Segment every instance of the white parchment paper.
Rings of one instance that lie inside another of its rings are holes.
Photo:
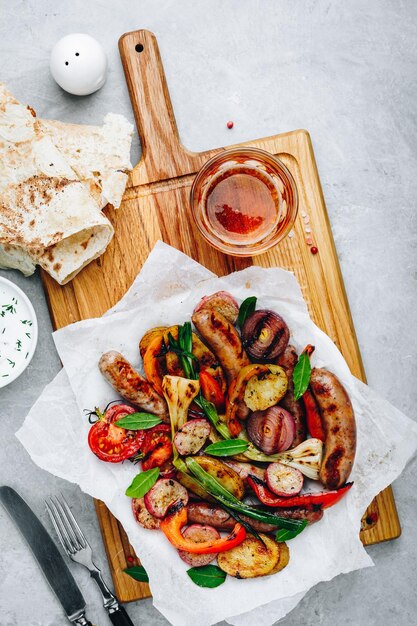
[[[224,619],[237,626],[269,626],[289,612],[313,585],[342,573],[373,565],[359,540],[360,517],[374,497],[399,475],[417,448],[417,425],[351,375],[343,358],[331,340],[311,321],[298,284],[292,273],[276,268],[253,267],[219,278],[175,249],[158,242],[131,288],[119,304],[101,318],[82,321],[54,333],[55,342],[65,368],[46,388],[31,410],[17,436],[37,464],[55,475],[78,484],[83,491],[103,501],[123,525],[131,543],[148,573],[155,606],[175,626],[208,626]],[[351,477],[356,484],[336,507],[327,510],[322,520],[308,529],[289,543],[291,557],[289,565],[275,576],[244,580],[227,577],[225,584],[215,589],[203,589],[193,584],[186,573],[188,567],[161,533],[144,529],[135,522],[125,490],[139,469],[128,463],[114,465],[101,462],[90,451],[87,444],[89,426],[82,409],[103,406],[115,398],[115,393],[100,375],[97,364],[102,353],[112,349],[120,350],[135,366],[140,367],[138,343],[145,331],[154,326],[182,323],[188,319],[200,297],[218,290],[228,290],[240,301],[249,295],[258,296],[258,308],[267,307],[279,312],[289,324],[292,342],[300,351],[308,342],[317,346],[312,360],[314,365],[327,367],[341,379],[349,392],[356,414],[358,434],[357,456]]]

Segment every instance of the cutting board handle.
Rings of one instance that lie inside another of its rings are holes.
[[[142,158],[137,167],[146,169],[148,181],[165,179],[175,177],[184,173],[184,162],[192,162],[195,156],[181,145],[157,42],[154,34],[146,30],[139,30],[124,34],[119,41],[119,49],[142,146]]]

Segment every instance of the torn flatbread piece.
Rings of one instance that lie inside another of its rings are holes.
[[[48,136],[64,156],[70,166],[77,174],[80,179],[89,185],[90,191],[102,208],[109,203],[116,209],[120,206],[128,178],[127,172],[133,167],[130,161],[130,150],[133,130],[133,126],[121,115],[110,113],[105,116],[103,126],[97,126],[68,124],[57,121],[38,119],[35,123],[39,130]]]
[[[4,89],[0,91],[0,159],[2,166],[0,170],[0,243],[4,249],[0,257],[13,260],[13,267],[19,266],[19,249],[21,253],[21,265],[29,269],[28,258],[35,264],[40,264],[59,284],[64,284],[73,278],[84,266],[104,252],[113,235],[113,226],[100,210],[100,206],[90,192],[88,185],[82,182],[50,138],[38,128],[31,113]]]
[[[22,105],[0,83],[0,159],[2,166],[0,170],[0,267],[17,269],[30,276],[38,263],[61,284],[68,282],[86,265],[104,252],[113,235],[113,226],[99,210],[109,202],[118,208],[127,182],[126,170],[130,168],[130,146],[133,127],[122,115],[108,114],[102,127],[81,126],[37,119],[31,109]]]

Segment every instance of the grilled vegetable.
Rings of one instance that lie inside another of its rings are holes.
[[[257,361],[269,361],[275,358],[284,351],[289,341],[289,330],[287,325],[281,316],[270,310],[257,310],[247,317],[242,329],[242,335],[243,345],[250,357]]]
[[[163,393],[167,402],[170,417],[172,438],[174,441],[176,433],[186,424],[188,413],[188,409],[193,400],[198,394],[200,389],[200,385],[198,381],[175,376],[166,375],[163,380]],[[178,457],[178,451],[174,447],[174,464],[179,469],[181,469]]]
[[[185,538],[181,532],[182,528],[187,525],[187,511],[182,503],[176,503],[170,510],[167,516],[161,523],[160,527],[172,545],[176,548],[194,554],[214,554],[229,550],[238,545],[246,538],[246,530],[241,524],[237,523],[229,536],[225,538],[221,538],[217,540],[210,540],[203,543],[196,543]]]
[[[201,485],[194,477],[189,474],[182,471],[176,471],[176,479],[188,490],[200,498],[214,503],[214,499],[203,489]]]
[[[173,449],[170,437],[170,427],[166,424],[159,424],[145,431],[145,437],[141,449],[143,455],[142,462],[142,470],[148,470],[157,467],[165,468],[172,461],[173,455]]]
[[[270,462],[277,461],[298,469],[306,476],[314,480],[318,480],[322,460],[323,450],[323,443],[317,439],[311,438],[299,444],[296,448],[272,455],[268,455],[264,454],[251,445],[244,454],[247,458],[253,461],[264,462]]]
[[[151,341],[157,336],[162,336],[165,331],[171,330],[165,326],[156,327],[152,328],[145,333],[139,343],[139,348],[140,354],[143,359],[145,353]],[[174,326],[170,328],[175,328]]]
[[[239,475],[233,469],[217,459],[206,456],[199,456],[194,458],[194,461],[211,476],[217,480],[226,490],[232,494],[239,500],[244,496],[244,487],[243,482]]]
[[[164,374],[163,364],[161,362],[162,349],[163,343],[163,335],[156,334],[150,341],[143,358],[143,365],[146,378],[152,385],[158,394],[162,395],[163,391],[162,386],[162,381]]]
[[[283,353],[276,359],[276,364],[284,368],[288,381],[288,386],[286,394],[280,401],[280,406],[290,412],[294,419],[296,428],[296,432],[292,446],[295,447],[305,440],[307,432],[306,425],[306,421],[304,405],[301,400],[296,400],[294,394],[293,372],[298,360],[298,354],[296,348],[289,344]]]
[[[235,520],[224,508],[205,502],[191,502],[187,506],[188,519],[190,523],[209,524],[220,530],[231,530],[235,524]],[[309,525],[318,522],[323,516],[323,512],[319,506],[311,505],[303,507],[282,508],[276,509],[274,514],[278,517],[299,520],[306,520]],[[258,532],[272,532],[277,531],[277,525],[259,521],[240,514],[241,519],[250,523],[252,527]]]
[[[266,482],[270,490],[278,496],[293,496],[299,494],[303,486],[303,475],[299,470],[285,465],[281,463],[271,463],[266,470]]]
[[[200,450],[206,441],[210,433],[210,424],[206,419],[202,418],[188,421],[184,425],[176,434],[174,438],[174,445],[181,456],[182,455],[194,455]]]
[[[231,576],[238,578],[252,578],[267,575],[272,569],[276,567],[280,556],[280,552],[278,544],[267,535],[261,534],[262,542],[252,536],[248,535],[244,541],[238,546],[227,552],[218,555],[218,564],[221,569]]]
[[[182,534],[186,540],[198,544],[216,541],[220,539],[220,535],[214,527],[207,525],[193,524],[185,529]],[[195,554],[182,550],[178,550],[178,554],[182,560],[191,566],[196,567],[200,567],[209,564],[217,557],[217,553],[199,554]]]
[[[277,404],[287,391],[287,378],[284,370],[280,366],[269,364],[266,372],[262,372],[253,376],[248,381],[244,393],[244,402],[251,411],[265,410]]]
[[[267,365],[255,364],[250,364],[242,368],[238,374],[236,380],[233,381],[230,386],[226,404],[226,421],[230,432],[232,436],[238,435],[242,429],[242,425],[238,419],[238,414],[244,398],[246,387],[249,381],[253,376],[265,374],[269,371]]]
[[[253,519],[299,533],[302,532],[307,524],[307,520],[291,519],[287,519],[279,517],[265,511],[257,509],[244,503],[238,499],[222,486],[218,480],[206,472],[196,461],[193,457],[186,458],[186,466],[194,475],[204,490],[205,490],[223,506],[228,510],[230,509]]]
[[[162,478],[157,481],[144,498],[145,505],[150,514],[159,519],[164,518],[170,506],[180,501],[185,506],[188,502],[188,491],[180,483],[173,479],[166,479]]]
[[[200,371],[199,378],[201,387],[201,391],[204,398],[209,402],[213,403],[217,411],[222,412],[224,411],[225,403],[225,397],[221,387],[217,381],[207,370]]]
[[[341,500],[347,492],[352,487],[353,483],[348,483],[344,486],[336,490],[325,492],[304,493],[293,497],[281,497],[276,495],[269,490],[265,483],[254,476],[249,476],[248,481],[252,487],[261,503],[267,506],[274,507],[300,507],[308,505],[316,505],[322,508],[329,508]]]
[[[273,569],[267,575],[272,575],[284,569],[288,565],[290,558],[290,552],[288,547],[285,542],[278,542],[279,550],[279,558],[277,563]]]
[[[220,291],[208,296],[204,296],[197,305],[194,310],[194,313],[204,309],[215,310],[224,316],[230,323],[235,324],[239,313],[239,307],[236,300],[230,293],[224,291]]]
[[[228,459],[223,462],[227,465],[236,471],[242,479],[244,483],[245,489],[248,486],[246,480],[249,474],[253,474],[262,480],[265,480],[265,468],[258,467],[247,462],[240,462],[233,459]]]
[[[311,436],[325,442],[325,435],[322,422],[321,417],[317,403],[313,395],[309,389],[307,389],[302,396],[306,412],[306,416],[307,426],[309,432]]]
[[[142,498],[132,498],[132,510],[135,518],[138,523],[143,527],[147,529],[157,530],[160,526],[160,520],[152,515],[148,510],[145,505],[143,496]]]
[[[274,406],[264,411],[257,411],[252,414],[247,422],[247,434],[252,443],[263,452],[268,455],[283,451],[290,448],[295,434],[295,423],[291,414],[287,411],[278,406]]]

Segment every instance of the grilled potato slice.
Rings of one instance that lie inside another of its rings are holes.
[[[218,564],[221,569],[231,576],[238,578],[252,578],[267,575],[276,567],[279,560],[280,554],[279,544],[265,534],[259,534],[266,545],[251,535],[248,535],[244,541],[238,546],[218,555]]]
[[[285,542],[280,542],[277,544],[279,547],[279,558],[277,563],[273,569],[267,574],[270,575],[274,574],[284,569],[288,565],[290,558],[290,554],[288,546]]]
[[[267,364],[268,371],[252,376],[249,380],[246,386],[244,396],[244,402],[251,411],[265,410],[277,404],[283,397],[287,391],[288,381],[287,377],[283,368],[272,364]]]
[[[155,337],[163,334],[167,329],[167,327],[162,326],[160,327],[156,327],[152,328],[145,333],[139,343],[139,348],[140,354],[143,359],[145,353],[150,343]]]
[[[194,459],[204,470],[218,481],[222,486],[239,499],[242,499],[244,492],[244,485],[242,480],[236,471],[226,465],[217,459],[212,458],[208,456],[195,456]]]

